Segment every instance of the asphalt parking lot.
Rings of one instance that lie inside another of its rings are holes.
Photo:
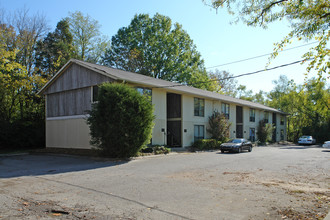
[[[246,152],[239,154],[212,152],[190,153],[175,153],[168,155],[145,157],[134,159],[130,161],[111,161],[82,157],[47,155],[28,155],[0,156],[0,219],[71,219],[257,219],[298,219],[304,217],[313,219],[324,218],[329,211],[330,193],[330,150],[325,149],[318,146],[297,146],[255,147],[251,153]]]

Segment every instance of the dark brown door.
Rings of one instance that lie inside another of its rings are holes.
[[[243,138],[243,125],[236,125],[236,138]]]
[[[240,106],[236,106],[236,137],[239,138],[243,138],[243,108]]]

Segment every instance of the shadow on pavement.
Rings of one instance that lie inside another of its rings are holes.
[[[291,146],[280,147],[280,149],[304,149],[319,148],[323,148],[319,145],[289,145]]]
[[[85,157],[69,156],[47,155],[17,155],[15,156],[4,156],[0,157],[0,178],[8,178],[26,176],[33,176],[55,174],[70,172],[90,170],[99,168],[115,166],[121,165],[130,162],[128,161],[104,161]]]

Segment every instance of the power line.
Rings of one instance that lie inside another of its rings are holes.
[[[269,53],[265,54],[257,56],[244,59],[235,61],[222,64],[210,67],[205,68],[207,69],[211,69],[212,68],[219,67],[223,66],[237,63],[246,61],[262,57],[271,55],[273,53]],[[282,50],[283,51],[279,51],[279,52],[283,52],[295,49],[306,46],[317,43],[316,41],[314,42],[313,42],[302,45],[290,48]]]
[[[186,85],[182,84],[179,84],[167,86],[151,87],[154,88],[168,88],[172,87],[187,86],[192,86],[198,84],[202,84],[211,82],[216,81],[220,81],[225,80],[242,77],[245,76],[253,75],[258,73],[270,71],[276,69],[285,67],[307,61],[312,60],[312,58],[310,59],[305,59],[297,61],[296,61],[289,63],[277,66],[267,69],[260,70],[252,72],[241,74],[234,76],[227,77],[219,79],[215,79],[202,82],[199,82],[191,84]]]

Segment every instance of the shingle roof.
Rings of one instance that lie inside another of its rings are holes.
[[[183,94],[189,94],[220,101],[225,102],[232,103],[253,108],[260,109],[267,111],[275,112],[283,114],[288,114],[282,111],[260,104],[245,100],[235,98],[217,93],[199,89],[193,87],[182,85],[178,83],[171,82],[164,80],[158,79],[140,74],[129,72],[100,65],[90,63],[74,59],[72,59],[64,66],[67,66],[73,63],[80,65],[97,72],[107,76],[116,80],[123,80],[131,83],[135,83],[147,86],[153,88],[163,88],[169,91],[176,92]],[[47,87],[51,85],[54,80],[62,73],[64,68],[62,68],[39,92],[39,94],[43,92]]]

